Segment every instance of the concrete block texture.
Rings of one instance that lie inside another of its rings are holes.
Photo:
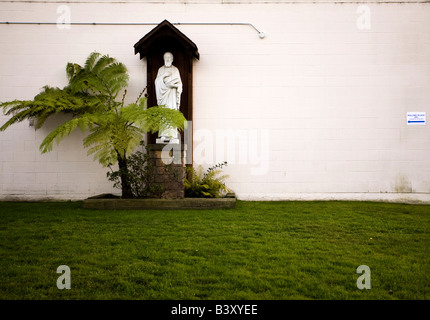
[[[229,161],[222,173],[228,174],[227,186],[231,186],[239,199],[263,200],[274,199],[344,199],[430,202],[430,123],[418,126],[406,124],[406,112],[430,112],[430,4],[426,1],[259,1],[211,1],[207,0],[173,1],[77,1],[66,2],[49,1],[1,2],[0,22],[41,22],[41,24],[0,24],[0,101],[31,99],[46,85],[62,87],[67,84],[65,69],[67,62],[83,63],[92,50],[112,55],[127,66],[131,77],[126,100],[133,103],[146,84],[146,60],[134,54],[133,45],[166,18],[196,44],[200,54],[193,67],[193,144],[191,148],[195,166],[211,167],[222,161]],[[75,132],[47,154],[41,155],[38,148],[44,137],[66,117],[60,115],[37,132],[27,121],[0,133],[0,199],[21,198],[81,199],[104,192],[119,193],[106,178],[107,169],[94,162],[82,145],[83,132]],[[56,21],[71,22],[69,26],[56,25]],[[0,113],[0,126],[8,120]],[[264,31],[265,38],[259,37],[259,31]],[[81,26],[76,22],[90,22]],[[91,22],[111,23],[106,25]]]

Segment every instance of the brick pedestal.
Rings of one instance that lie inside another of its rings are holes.
[[[185,161],[186,153],[186,149],[184,145],[176,144],[151,144],[149,147],[150,160],[153,166],[154,170],[153,182],[161,186],[162,188],[161,198],[168,199],[184,198],[184,180],[186,172]]]

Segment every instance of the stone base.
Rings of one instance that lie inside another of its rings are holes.
[[[185,163],[186,149],[183,145],[177,144],[172,144],[153,144],[149,145],[149,149],[150,161],[154,169],[153,183],[161,186],[162,189],[161,194],[151,195],[155,197],[160,197],[164,199],[173,199],[184,198],[184,180],[186,172]]]

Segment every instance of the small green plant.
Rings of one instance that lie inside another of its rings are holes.
[[[163,191],[162,185],[157,184],[153,181],[154,173],[154,165],[150,160],[149,151],[147,146],[145,146],[143,140],[139,144],[146,149],[146,153],[139,150],[130,155],[127,160],[127,168],[119,168],[115,172],[110,165],[108,166],[111,171],[106,173],[108,180],[114,182],[114,187],[117,188],[122,189],[122,183],[124,174],[130,186],[131,196],[132,198],[136,198],[159,197]]]
[[[185,193],[185,197],[208,198],[218,198],[231,191],[229,188],[227,188],[224,182],[229,176],[224,174],[225,175],[218,176],[222,171],[222,167],[227,165],[226,161],[209,168],[204,172],[202,166],[199,166],[197,170],[193,168],[187,168],[188,178],[184,179]]]

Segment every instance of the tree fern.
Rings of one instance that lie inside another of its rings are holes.
[[[89,133],[83,140],[83,145],[94,158],[105,167],[117,163],[120,167],[123,191],[123,198],[132,196],[127,179],[127,159],[143,139],[143,134],[147,132],[157,132],[164,126],[169,125],[182,130],[186,124],[186,120],[181,112],[161,106],[147,108],[147,99],[144,95],[144,89],[140,94],[135,103],[125,105],[124,101],[129,77],[125,66],[111,57],[94,52],[89,55],[83,67],[75,63],[68,63],[66,67],[66,74],[69,81],[68,85],[62,89],[45,86],[43,91],[32,100],[16,100],[0,104],[5,114],[12,116],[0,129],[4,130],[13,124],[32,118],[37,120],[36,129],[40,128],[48,117],[60,112],[71,113],[74,118],[60,125],[48,134],[40,145],[41,153],[52,151],[54,145],[77,129]],[[121,102],[116,100],[117,95],[124,90]]]

